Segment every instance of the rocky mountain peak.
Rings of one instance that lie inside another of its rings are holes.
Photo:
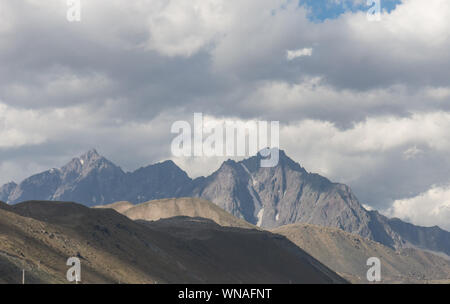
[[[83,168],[90,167],[99,167],[95,165],[97,165],[100,163],[107,163],[114,166],[111,162],[101,155],[95,149],[91,149],[79,157],[72,160],[73,163],[76,163],[75,166]]]
[[[165,160],[167,161],[163,161],[157,164],[156,165],[163,169],[171,170],[173,171],[177,171],[185,173],[185,172],[178,167],[172,160]]]
[[[301,172],[306,173],[306,170],[299,164],[290,158],[285,152],[286,151],[276,148],[272,148],[271,151],[272,154],[278,152],[278,159],[279,157],[278,163],[275,167],[267,169],[289,169]],[[243,160],[239,162],[239,165],[243,165],[252,173],[265,168],[261,168],[261,161],[266,158],[263,154],[261,150],[257,155]]]
[[[147,178],[150,174],[150,176],[159,175],[177,175],[190,180],[186,172],[179,167],[171,160],[167,160],[161,162],[144,167],[142,167],[133,172],[129,173],[130,176],[137,176],[140,178]]]
[[[79,175],[88,175],[91,171],[96,170],[112,169],[113,170],[119,170],[121,169],[104,157],[98,153],[96,149],[92,149],[87,152],[83,154],[79,157],[74,158],[67,164],[60,169],[64,177],[68,177],[72,176],[72,178]]]
[[[95,161],[103,157],[98,153],[96,149],[91,149],[79,157],[79,159],[85,162],[90,162]]]

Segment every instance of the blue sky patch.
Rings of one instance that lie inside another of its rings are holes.
[[[308,7],[311,12],[309,16],[310,20],[317,22],[321,22],[327,19],[334,19],[347,12],[367,11],[371,5],[367,5],[367,0],[300,0],[299,5]],[[381,0],[381,9],[388,12],[392,11],[397,5],[401,3],[401,0]]]

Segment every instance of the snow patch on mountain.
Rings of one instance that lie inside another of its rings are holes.
[[[263,219],[264,213],[264,208],[262,208],[258,213],[257,217],[258,219],[256,226],[261,227]]]

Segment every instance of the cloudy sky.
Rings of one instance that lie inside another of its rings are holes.
[[[170,145],[174,135],[170,133],[171,124],[177,120],[192,120],[193,112],[202,112],[211,119],[260,120],[280,121],[281,148],[309,171],[320,173],[335,181],[349,184],[363,204],[421,225],[439,225],[450,230],[450,0],[381,0],[381,21],[370,21],[367,17],[368,6],[365,0],[189,0],[81,0],[81,22],[67,21],[67,0],[1,0],[0,7],[0,184],[13,180],[17,182],[31,174],[53,167],[58,167],[90,148],[94,148],[126,170],[133,170],[143,165],[171,158]],[[191,176],[207,174],[216,169],[222,159],[174,159]]]

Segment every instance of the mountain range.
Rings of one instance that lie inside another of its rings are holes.
[[[196,197],[208,200],[235,216],[257,226],[269,229],[296,223],[304,223],[340,229],[380,243],[394,249],[414,247],[450,255],[450,233],[437,227],[421,227],[404,222],[398,219],[390,219],[375,211],[366,210],[358,200],[349,187],[343,184],[335,183],[320,175],[308,172],[280,150],[278,166],[271,168],[260,168],[261,155],[257,155],[239,162],[231,160],[224,162],[219,169],[209,176],[192,179],[172,161],[166,161],[141,168],[133,172],[124,172],[120,167],[98,154],[96,150],[91,150],[58,169],[52,169],[27,178],[19,184],[9,183],[0,188],[0,200],[13,204],[30,200],[46,200],[79,202],[87,206],[103,205],[119,201],[128,201],[135,204],[157,199],[184,197]]]

